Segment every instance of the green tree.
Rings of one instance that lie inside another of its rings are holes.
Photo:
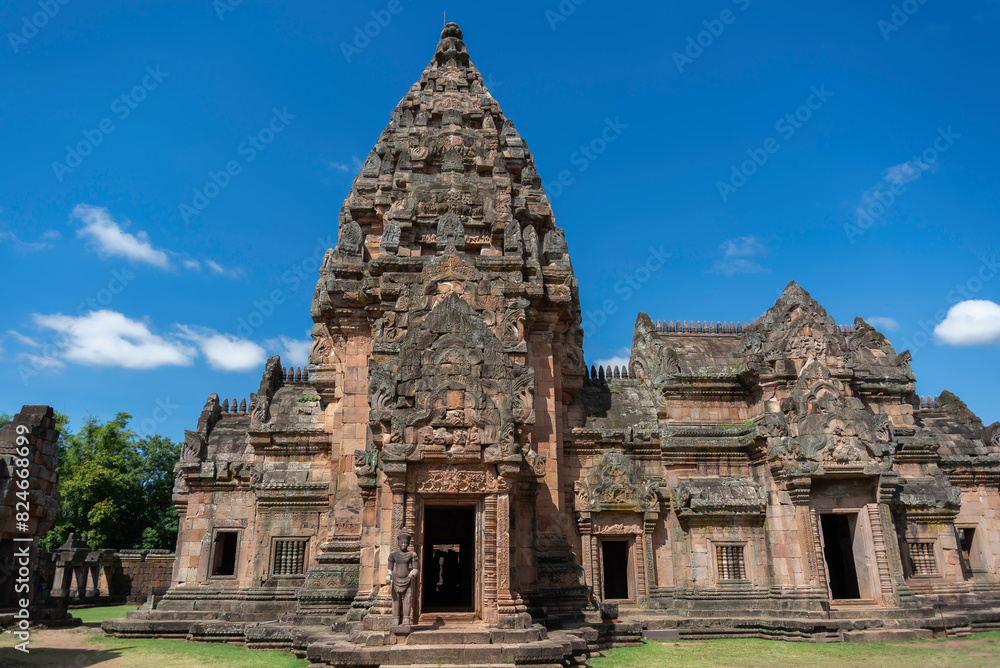
[[[64,426],[60,442],[58,469],[61,505],[54,527],[41,540],[42,547],[54,548],[62,544],[71,532],[77,532],[93,549],[112,548],[173,548],[176,540],[177,515],[172,503],[173,469],[179,457],[179,446],[167,438],[157,435],[140,438],[127,426],[131,416],[120,412],[113,420],[102,423],[91,417],[77,434],[70,433]]]

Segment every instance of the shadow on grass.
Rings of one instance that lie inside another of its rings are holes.
[[[124,650],[133,649],[129,647],[118,648],[111,650],[91,650],[35,647],[22,658],[0,658],[0,668],[34,668],[38,667],[53,668],[84,668],[108,661],[120,658]],[[17,652],[10,647],[10,652]]]

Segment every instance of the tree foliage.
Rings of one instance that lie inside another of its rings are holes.
[[[120,413],[112,420],[102,423],[91,417],[77,434],[71,434],[64,427],[60,439],[58,470],[61,500],[59,513],[54,526],[41,540],[42,547],[55,548],[65,542],[71,532],[77,532],[94,549],[113,548],[174,549],[179,519],[172,503],[173,469],[179,458],[180,447],[168,438],[157,435],[141,438],[128,427],[130,414]]]

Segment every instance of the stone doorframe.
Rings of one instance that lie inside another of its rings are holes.
[[[475,513],[475,537],[474,542],[475,562],[474,573],[481,573],[485,572],[487,532],[485,531],[486,495],[470,493],[466,494],[445,494],[418,492],[413,496],[415,509],[413,529],[407,523],[406,528],[414,538],[414,549],[418,549],[421,560],[420,572],[415,583],[417,588],[414,594],[414,619],[417,620],[422,612],[424,579],[430,565],[424,562],[426,528],[424,524],[426,520],[425,510],[429,508],[473,508]],[[484,581],[480,578],[474,577],[473,607],[475,619],[484,619]]]
[[[586,583],[598,599],[603,599],[603,573],[601,569],[602,557],[600,553],[602,539],[612,538],[631,539],[629,555],[635,580],[634,601],[642,607],[649,607],[650,596],[656,594],[655,561],[652,539],[658,516],[658,512],[597,512],[577,511],[577,523],[582,542],[583,562]]]
[[[799,490],[799,501],[806,501],[812,538],[813,561],[819,583],[829,600],[833,601],[826,562],[820,514],[857,514],[856,531],[862,531],[860,539],[869,558],[865,575],[869,578],[868,585],[873,596],[869,600],[880,606],[897,606],[897,597],[893,587],[890,554],[892,546],[886,539],[886,524],[891,525],[888,505],[883,496],[879,478],[873,478],[867,481],[862,478],[813,478],[809,487]],[[849,485],[853,483],[869,487],[870,494],[864,499],[858,494],[855,501],[842,506],[831,497],[815,494],[817,483],[836,484],[841,482]],[[860,590],[862,573],[858,572]]]
[[[531,623],[526,606],[510,581],[510,514],[518,476],[521,471],[521,459],[519,454],[516,461],[500,461],[495,464],[413,463],[383,459],[386,480],[385,487],[391,494],[391,538],[390,545],[394,545],[399,534],[404,528],[413,536],[418,536],[417,519],[425,504],[437,501],[450,501],[457,504],[481,506],[482,547],[476,609],[481,619],[490,625],[502,628],[528,628]],[[413,547],[423,549],[422,542]]]

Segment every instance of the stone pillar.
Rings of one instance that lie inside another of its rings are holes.
[[[406,514],[405,511],[406,495],[405,490],[405,478],[401,477],[394,477],[389,479],[389,486],[392,494],[391,519],[391,536],[390,545],[394,550],[398,537],[405,527]]]
[[[367,630],[387,630],[393,625],[391,587],[384,584],[389,553],[395,550],[398,537],[405,525],[406,517],[406,461],[392,458],[383,453],[383,468],[386,478],[384,485],[379,489],[384,496],[388,491],[390,506],[388,520],[379,523],[380,529],[373,533],[373,542],[379,538],[388,539],[388,543],[379,544],[373,554],[378,559],[372,564],[373,592],[369,609],[363,620],[363,628]],[[416,590],[413,598],[412,623],[416,625],[419,609],[419,596]],[[412,549],[419,550],[414,538],[411,544]],[[379,503],[374,506],[375,515],[379,515]],[[420,582],[419,578],[410,586],[415,586]],[[389,530],[385,531],[387,525]]]
[[[371,606],[381,587],[381,580],[378,572],[380,560],[380,551],[377,541],[379,527],[377,507],[378,497],[378,487],[362,487],[363,506],[360,560],[361,562],[358,591],[348,617],[349,621],[356,621],[361,619]]]
[[[592,532],[592,527],[591,512],[581,511],[576,513],[578,530],[581,536],[582,550],[582,560],[584,572],[584,578],[586,586],[589,587],[596,598],[596,580],[595,575],[596,561],[594,555],[594,548],[592,543],[596,542],[593,537]]]
[[[658,592],[655,561],[655,551],[653,545],[653,534],[655,530],[659,514],[655,512],[644,512],[644,518],[642,540],[644,556],[645,580],[646,585],[645,600],[640,599],[640,605],[649,606],[651,598],[657,596]],[[640,597],[644,596],[641,591]]]
[[[482,576],[483,606],[484,619],[487,623],[495,625],[499,622],[497,604],[497,493],[489,493],[484,500],[484,523],[483,569]]]
[[[73,582],[71,586],[70,598],[75,599],[81,599],[86,597],[86,592],[88,577],[88,568],[85,562],[74,560],[72,567],[73,577]]]
[[[87,557],[83,567],[86,574],[86,585],[84,589],[84,597],[88,599],[99,596],[99,580],[101,569],[101,556],[99,552],[91,552]]]
[[[69,587],[72,575],[71,565],[65,561],[63,555],[57,553],[54,578],[52,583],[51,594],[52,598],[65,598],[69,596]]]
[[[784,478],[784,490],[776,490],[779,503],[768,503],[765,521],[767,539],[771,545],[772,582],[769,595],[773,599],[786,600],[816,601],[805,605],[819,609],[819,601],[828,600],[829,596],[825,583],[822,550],[819,549],[818,535],[814,530],[810,506],[811,478],[807,477]]]
[[[509,492],[515,488],[517,474],[520,468],[520,455],[515,462],[504,462],[497,465],[499,476],[499,490],[496,496],[496,567],[497,589],[497,625],[502,628],[525,628],[530,625],[530,616],[519,594],[511,581],[510,513],[512,496]]]
[[[899,479],[898,473],[885,473],[880,477],[876,510],[877,518],[874,514],[871,516],[873,531],[877,526],[882,536],[883,555],[887,576],[892,583],[891,591],[883,585],[883,600],[886,605],[896,605],[902,607],[919,607],[919,601],[905,581],[894,522],[888,500],[893,498]],[[883,565],[880,561],[880,572]]]

